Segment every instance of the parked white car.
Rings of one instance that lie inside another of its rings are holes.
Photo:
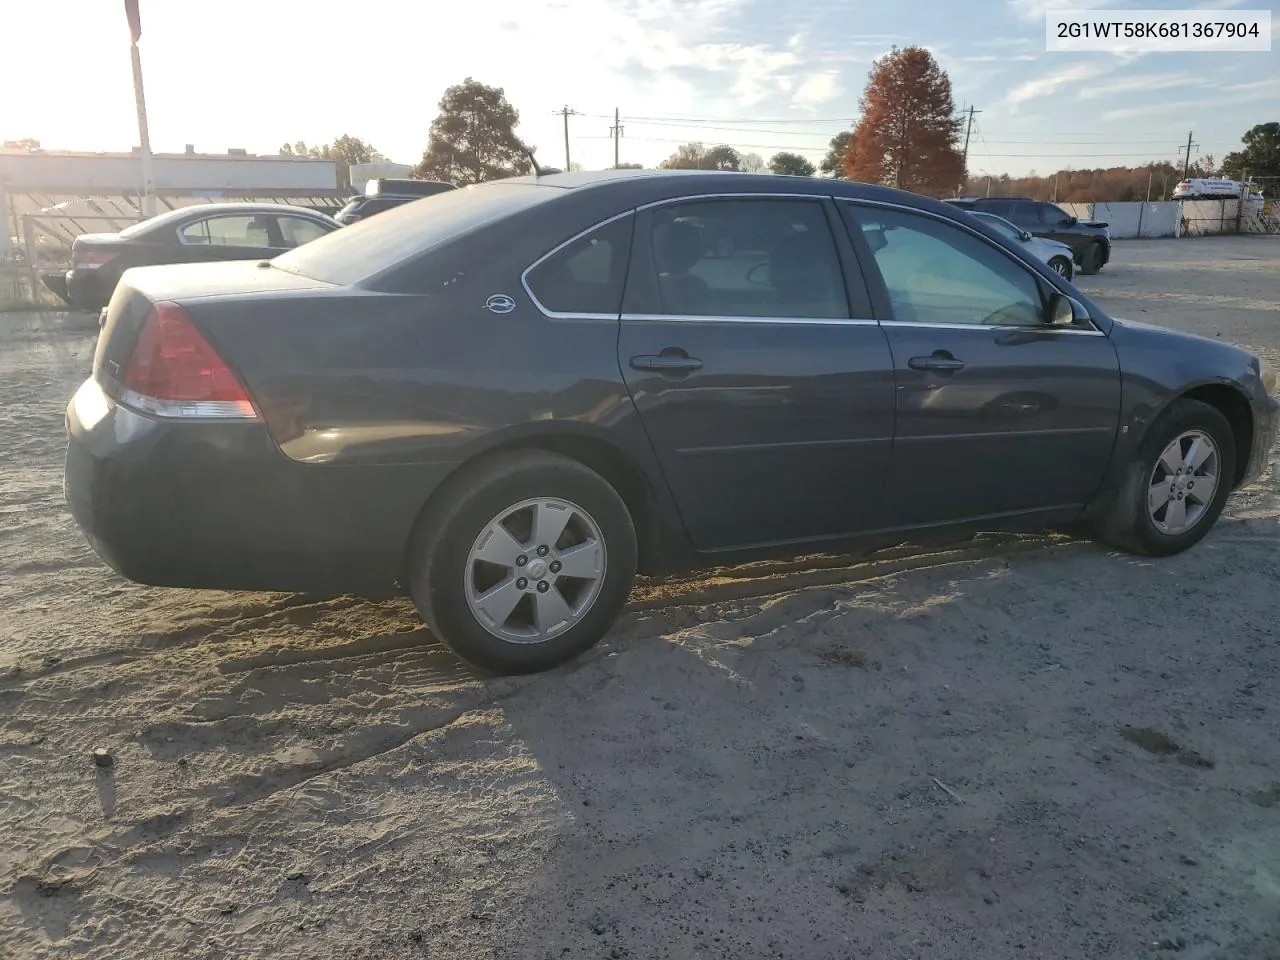
[[[970,215],[983,220],[1008,239],[1020,244],[1035,256],[1045,262],[1056,272],[1068,280],[1073,280],[1075,268],[1071,246],[1051,239],[1038,237],[997,215],[979,211],[970,211]]]

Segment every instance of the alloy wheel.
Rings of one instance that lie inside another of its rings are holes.
[[[1185,533],[1201,521],[1210,508],[1220,481],[1220,461],[1217,446],[1208,434],[1199,430],[1190,430],[1182,433],[1169,443],[1158,459],[1149,478],[1148,507],[1150,517],[1156,529],[1163,534],[1173,536]]]
[[[540,643],[564,632],[581,620],[598,598],[605,577],[606,547],[598,524],[584,509],[568,501],[549,498],[524,500],[502,511],[485,526],[467,556],[464,590],[471,613],[486,630],[503,640],[524,644]]]

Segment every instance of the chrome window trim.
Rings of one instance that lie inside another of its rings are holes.
[[[549,310],[534,293],[528,281],[529,274],[544,262],[565,248],[591,233],[612,223],[634,215],[638,208],[632,208],[594,224],[567,239],[544,254],[524,269],[520,276],[520,281],[525,293],[538,311],[548,318],[559,320],[618,320],[620,314],[561,312]]]
[[[1040,276],[1030,260],[996,245],[987,237],[965,224],[934,212],[892,202],[876,200],[833,197],[836,202],[886,208],[932,218],[955,226],[967,232],[1005,256],[1029,270],[1038,280]],[[1055,328],[1046,323],[1045,328],[1061,332],[1106,336],[1090,318],[1090,328],[1086,330]],[[957,327],[961,324],[930,324],[916,323],[921,326]],[[985,329],[991,329],[997,325],[987,325],[975,324],[970,326]],[[1034,327],[1008,326],[1008,329],[1039,329]],[[884,323],[908,323],[892,319],[886,319]]]
[[[983,324],[885,320],[882,325],[897,327],[911,327],[942,330],[957,329],[1010,332],[1015,331],[1022,331],[1038,333],[1049,333],[1057,335],[1076,335],[1104,337],[1105,333],[1094,328],[1086,329],[1045,324],[1040,326],[1009,324]]]
[[[725,323],[793,325],[879,326],[879,322],[873,319],[851,318],[829,318],[753,316],[680,315],[624,313],[620,316],[622,321],[645,322],[706,323]]]
[[[747,192],[716,193],[685,195],[650,202],[637,207],[636,212],[674,204],[689,202],[699,202],[711,200],[734,199],[802,199],[820,202],[834,198],[827,194],[815,193],[768,192],[751,191]]]

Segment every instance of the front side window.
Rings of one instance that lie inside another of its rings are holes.
[[[861,229],[885,284],[895,321],[920,323],[1037,326],[1045,323],[1045,310],[1040,286],[1033,274],[993,246],[964,229],[935,218],[893,209],[864,207],[854,210],[851,204],[843,204],[851,229]]]
[[[267,217],[262,216],[244,215],[240,216],[220,216],[202,219],[180,229],[180,241],[185,245],[268,247],[270,234]]]
[[[791,318],[848,318],[849,312],[838,255],[823,206],[818,202],[801,200],[727,199],[681,203],[654,209],[647,236],[636,241],[648,244],[655,303],[648,312],[676,316]]]
[[[1063,225],[1070,220],[1069,215],[1060,208],[1055,205],[1047,203],[1038,204],[1042,224],[1047,227],[1057,227]]]
[[[539,263],[530,271],[526,279],[531,291],[544,310],[552,313],[603,314],[615,316],[619,313],[629,259],[633,224],[632,217],[628,216],[601,226],[573,241]]]
[[[280,216],[278,222],[284,246],[289,248],[296,247],[316,239],[330,231],[325,226],[313,220],[300,217]]]

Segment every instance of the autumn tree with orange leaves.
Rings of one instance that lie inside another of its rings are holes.
[[[862,116],[842,165],[849,180],[882,184],[937,197],[952,194],[964,179],[964,160],[957,146],[963,122],[956,117],[949,78],[926,49],[913,46],[894,50],[874,63],[861,103]]]

